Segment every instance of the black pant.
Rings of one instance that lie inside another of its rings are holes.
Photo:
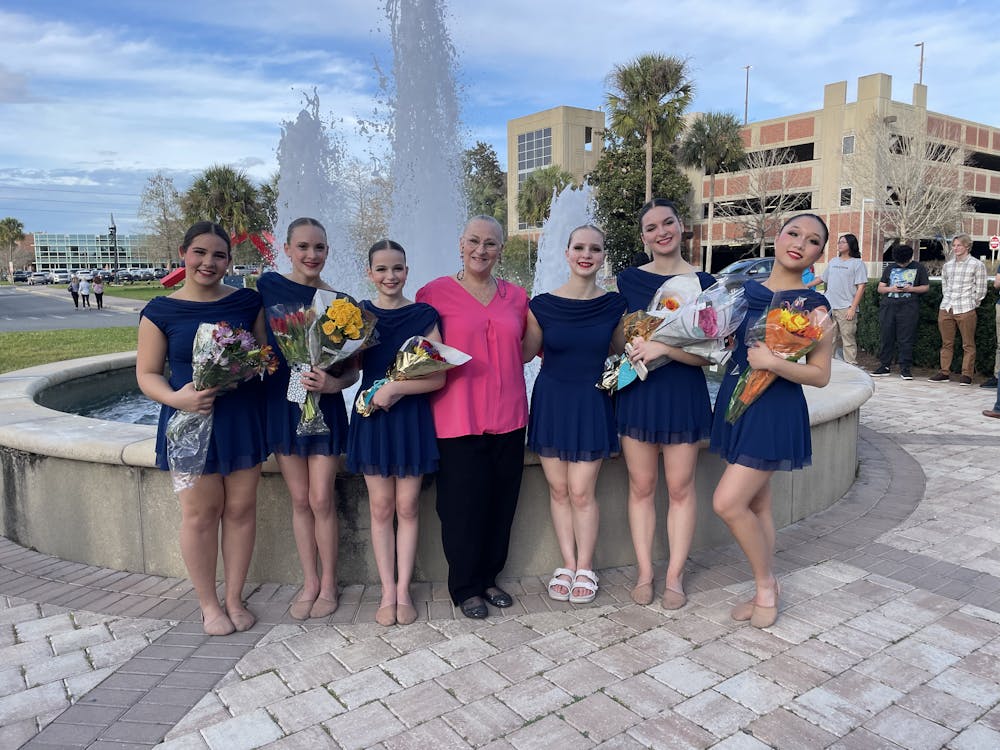
[[[77,292],[70,291],[74,304],[75,307],[79,307],[79,296]]]
[[[437,477],[437,512],[441,522],[443,546],[449,567],[448,586],[453,602],[459,604],[469,598],[483,594],[486,589],[493,586],[506,563],[511,528],[516,509],[523,469],[525,428],[498,435],[476,435],[438,440],[440,462]]]
[[[908,369],[912,366],[913,352],[919,317],[919,299],[905,300],[882,299],[879,309],[880,335],[880,363],[882,367],[890,367],[895,349],[898,343],[898,361],[901,369]]]
[[[97,304],[97,309],[103,309],[103,293],[95,293],[95,297]]]

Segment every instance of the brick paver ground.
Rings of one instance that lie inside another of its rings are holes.
[[[544,579],[506,581],[519,603],[481,622],[457,617],[441,585],[415,585],[422,618],[409,627],[383,628],[372,623],[378,587],[347,586],[339,611],[325,622],[296,623],[286,616],[295,586],[248,586],[247,596],[260,621],[251,632],[216,639],[203,636],[188,582],[107,570],[51,558],[0,539],[0,747],[57,748],[259,748],[546,748],[937,748],[1000,748],[1000,422],[979,416],[995,394],[975,388],[890,378],[878,380],[876,396],[862,410],[859,477],[837,505],[779,533],[777,559],[783,587],[783,614],[764,632],[729,620],[729,608],[748,594],[749,570],[733,546],[693,555],[687,576],[690,604],[678,612],[632,605],[627,594],[634,569],[603,570],[597,602],[584,608],[553,602],[544,595]]]

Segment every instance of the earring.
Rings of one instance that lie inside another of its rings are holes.
[[[465,275],[465,271],[464,256],[460,255],[461,260],[462,264],[462,267],[456,275],[456,279],[459,281],[463,280]]]
[[[503,263],[502,255],[499,255],[497,262],[498,270],[497,274],[500,279],[506,280]]]

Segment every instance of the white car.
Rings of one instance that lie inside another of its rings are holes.
[[[71,273],[67,270],[55,270],[50,272],[49,276],[52,283],[61,284],[68,284],[71,279]]]

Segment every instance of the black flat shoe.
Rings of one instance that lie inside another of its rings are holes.
[[[507,608],[513,605],[513,599],[511,595],[498,587],[492,587],[487,589],[483,596],[486,601],[493,606],[500,608]]]
[[[482,597],[474,596],[467,599],[460,604],[460,608],[464,616],[473,619],[485,619],[488,615],[488,609]]]

